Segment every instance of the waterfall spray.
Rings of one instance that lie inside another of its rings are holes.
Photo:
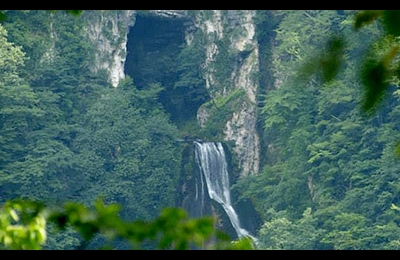
[[[227,164],[224,149],[220,142],[206,142],[202,143],[195,141],[195,159],[206,181],[209,197],[221,205],[228,216],[232,225],[234,228],[239,238],[250,237],[253,241],[257,241],[249,232],[241,227],[238,216],[231,203],[230,193],[229,176]]]

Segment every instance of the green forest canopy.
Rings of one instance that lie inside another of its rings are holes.
[[[51,208],[35,202],[5,201],[0,216],[0,242],[7,249],[76,248],[89,248],[88,239],[97,247],[103,238],[127,239],[132,247],[140,246],[147,239],[159,238],[158,248],[188,249],[191,242],[198,246],[215,235],[212,219],[187,220],[184,212],[173,209],[160,211],[175,200],[171,193],[178,181],[164,173],[178,171],[175,163],[165,165],[160,162],[176,162],[180,152],[169,142],[179,136],[178,129],[170,123],[163,109],[152,102],[162,86],[155,85],[147,90],[138,90],[129,78],[116,89],[109,87],[104,78],[85,69],[90,57],[82,54],[92,51],[89,43],[77,37],[74,30],[79,30],[82,21],[61,16],[55,26],[70,42],[58,46],[61,55],[53,63],[37,67],[34,60],[26,60],[24,56],[40,57],[50,45],[39,34],[31,35],[27,27],[38,22],[46,29],[48,16],[42,12],[31,11],[26,13],[1,12],[8,17],[1,28],[0,39],[3,56],[0,61],[4,69],[0,73],[2,91],[0,112],[3,119],[0,125],[1,159],[0,170],[1,198],[29,199],[48,202]],[[272,56],[274,64],[286,78],[282,86],[267,93],[260,111],[269,151],[267,163],[259,175],[242,178],[232,189],[242,192],[242,198],[251,198],[263,216],[264,223],[257,235],[260,249],[400,249],[398,159],[391,153],[399,140],[398,92],[395,88],[399,71],[398,56],[398,10],[345,11],[345,17],[336,12],[320,10],[277,11],[276,39],[278,43]],[[235,249],[251,249],[249,241],[245,240],[233,245]],[[141,122],[141,128],[126,131],[130,122]],[[57,226],[66,230],[58,236],[48,236]],[[119,204],[127,206],[128,201],[142,201],[143,205],[130,205],[120,211]],[[99,193],[105,195],[108,206],[96,200]],[[79,202],[64,205],[66,197],[73,200],[79,197]],[[324,32],[328,28],[334,36],[324,40]],[[129,194],[126,189],[134,185],[139,192]],[[76,228],[81,237],[68,228],[68,224]],[[143,222],[131,222],[138,217],[144,219],[148,225]],[[221,247],[230,249],[231,243],[223,243]],[[358,108],[370,115],[366,119]],[[12,26],[13,21],[27,26]],[[160,185],[167,188],[159,195]],[[165,216],[174,222],[166,224]],[[88,191],[84,183],[92,183]],[[183,227],[175,233],[169,231]],[[355,61],[360,56],[361,64]],[[97,237],[98,232],[106,237]],[[57,241],[64,241],[60,247]]]

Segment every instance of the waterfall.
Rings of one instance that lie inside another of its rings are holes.
[[[248,237],[252,238],[255,242],[256,239],[248,233],[249,232],[241,227],[238,216],[231,204],[230,191],[229,178],[224,149],[220,142],[206,142],[202,143],[195,141],[195,160],[205,178],[208,191],[209,197],[221,205],[228,216],[232,225],[234,228],[239,238]]]

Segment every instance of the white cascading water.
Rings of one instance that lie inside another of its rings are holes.
[[[222,144],[219,142],[206,142],[202,143],[195,141],[195,159],[201,170],[206,180],[209,197],[217,202],[221,205],[228,216],[239,238],[248,237],[252,238],[254,242],[256,239],[246,230],[241,227],[238,216],[231,204],[230,193],[229,178],[225,153]]]

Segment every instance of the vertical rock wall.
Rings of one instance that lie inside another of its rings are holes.
[[[240,175],[257,174],[259,170],[259,137],[256,129],[257,115],[256,97],[258,86],[258,82],[255,76],[259,72],[258,53],[258,47],[255,37],[255,26],[252,20],[257,10],[150,10],[151,15],[157,15],[169,19],[180,19],[185,16],[193,20],[186,32],[186,40],[189,45],[194,36],[190,34],[194,27],[203,31],[205,39],[201,39],[206,43],[206,59],[204,63],[204,72],[207,89],[213,99],[226,96],[239,89],[243,90],[245,95],[225,125],[223,132],[225,141],[234,141],[234,149],[240,170]],[[96,61],[92,68],[95,72],[104,69],[108,71],[111,84],[116,87],[120,80],[124,78],[124,66],[126,58],[127,36],[129,32],[129,28],[135,24],[136,10],[108,10],[99,12],[85,11],[88,21],[87,36],[97,45]],[[198,112],[198,122],[201,127],[207,123],[209,112],[206,108],[201,107]],[[221,75],[218,67],[227,67],[228,74]]]
[[[103,11],[85,11],[84,14],[88,20],[86,33],[98,50],[95,55],[95,62],[92,68],[96,72],[104,68],[109,74],[110,83],[115,87],[118,85],[119,81],[125,77],[124,68],[126,57],[126,52],[127,36],[129,31],[129,27],[134,25],[135,19],[136,11],[132,10],[107,10]]]
[[[225,141],[234,141],[235,145],[234,150],[237,156],[239,167],[242,175],[257,174],[259,170],[259,151],[260,147],[258,134],[256,130],[257,114],[256,96],[258,87],[258,82],[255,75],[259,70],[258,55],[258,46],[255,37],[255,26],[252,20],[255,14],[255,10],[202,10],[197,13],[195,17],[195,25],[205,33],[207,45],[207,56],[204,67],[206,78],[206,87],[214,98],[227,95],[238,89],[242,89],[246,94],[246,98],[242,100],[230,120],[226,122],[224,131]],[[234,63],[225,65],[233,67],[228,79],[224,79],[224,82],[217,78],[213,63],[218,62],[218,54],[223,51],[227,52]],[[204,110],[206,108],[200,108],[198,114],[198,118],[200,125],[206,124],[208,116],[208,112]],[[223,38],[229,44],[222,46],[217,44],[218,41],[223,41]]]

